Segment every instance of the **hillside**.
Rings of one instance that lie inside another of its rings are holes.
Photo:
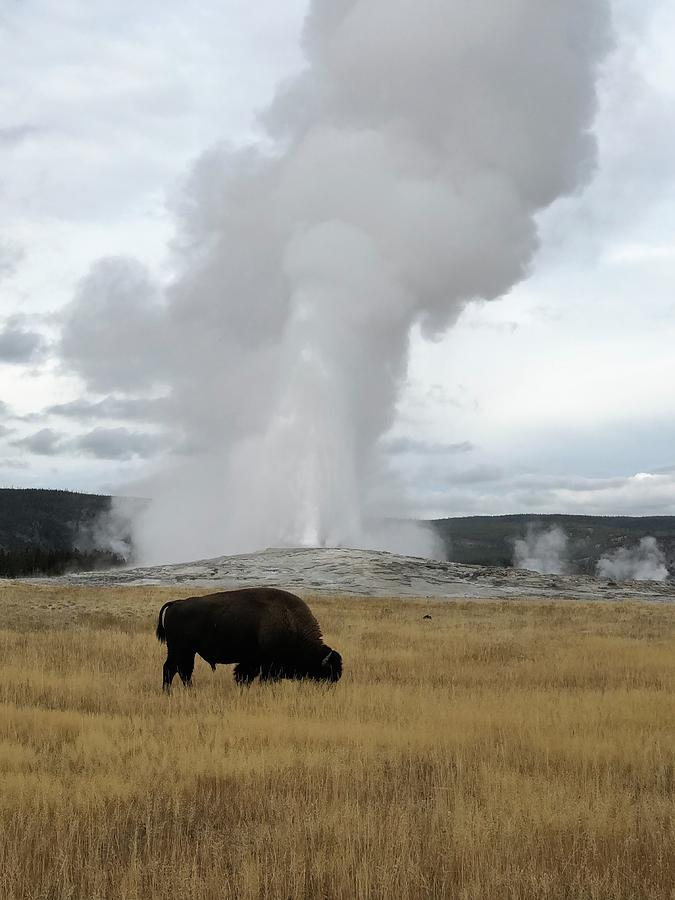
[[[0,489],[0,550],[15,550],[29,545],[38,549],[57,551],[71,550],[75,545],[82,528],[92,524],[99,515],[110,510],[111,500],[109,496],[84,494],[58,490],[22,489]]]
[[[17,489],[0,489],[0,574],[26,574],[43,571],[55,574],[68,568],[85,569],[118,563],[129,557],[130,537],[124,516],[115,518],[111,496],[83,494],[57,490]],[[527,515],[481,516],[435,520],[428,523],[440,539],[447,559],[460,564],[509,567],[514,564],[514,544],[518,540],[559,526],[568,538],[566,551],[567,571],[583,574],[594,574],[599,559],[625,546],[631,547],[647,536],[655,537],[664,552],[670,573],[675,573],[675,516],[631,517],[531,514]],[[137,505],[147,501],[129,500],[128,504]]]
[[[108,541],[99,540],[99,526],[111,513],[112,497],[102,495],[90,495],[58,490],[22,489],[6,489],[0,489],[0,575],[13,577],[40,573],[57,574],[73,570],[88,570],[120,564],[125,561],[123,552]]]
[[[644,537],[655,537],[663,550],[671,573],[675,571],[675,516],[639,517],[525,514],[500,516],[481,516],[435,520],[429,523],[441,539],[448,559],[465,564],[499,566],[513,566],[515,541],[526,537],[529,533],[547,531],[555,527],[560,528],[568,538],[569,571],[593,575],[599,559],[625,546],[634,546]]]

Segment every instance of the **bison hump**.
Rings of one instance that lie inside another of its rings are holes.
[[[304,601],[294,595],[286,594],[283,598],[285,602],[270,603],[260,636],[263,643],[315,644],[321,642],[322,635],[318,622]]]

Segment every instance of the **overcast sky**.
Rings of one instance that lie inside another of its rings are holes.
[[[133,254],[158,279],[169,277],[175,199],[194,159],[214,144],[265,141],[255,119],[281,81],[301,69],[300,32],[304,2],[220,0],[191,6],[169,0],[144,3],[24,0],[0,8],[0,484],[126,492],[169,455],[190,453],[190,446],[174,444],[157,422],[163,396],[106,391],[103,378],[96,394],[71,367],[60,338],[71,305],[97,258]],[[675,7],[666,0],[622,0],[614,5],[617,48],[605,69],[596,129],[600,152],[597,176],[581,195],[558,202],[539,221],[543,244],[529,277],[500,301],[469,305],[446,336],[432,343],[414,336],[408,382],[400,401],[397,423],[382,445],[406,492],[409,512],[422,516],[535,512],[675,514],[675,65],[670,38],[675,32]]]

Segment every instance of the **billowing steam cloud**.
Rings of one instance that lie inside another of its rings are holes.
[[[618,581],[627,580],[642,580],[665,581],[669,575],[664,554],[655,537],[648,536],[641,539],[639,543],[632,547],[623,547],[599,560],[597,567],[597,576]]]
[[[514,565],[519,568],[527,569],[543,574],[565,574],[569,568],[568,536],[559,526],[555,526],[543,532],[534,530],[529,531],[525,539],[516,540],[514,547]]]
[[[110,508],[96,517],[93,521],[81,524],[78,530],[74,543],[75,548],[81,551],[88,552],[96,550],[110,552],[126,562],[131,561],[133,553],[132,530],[132,524],[142,511],[146,504],[133,498],[121,498],[111,498]]]
[[[258,147],[219,147],[203,155],[187,182],[178,209],[174,282],[161,289],[134,260],[102,260],[83,283],[64,326],[63,350],[94,390],[138,393],[141,388],[170,395],[163,423],[185,451],[185,463],[155,480],[153,504],[140,522],[137,536],[145,559],[166,560],[250,549],[281,542],[369,545],[362,521],[369,510],[369,486],[383,477],[376,443],[392,424],[397,396],[406,374],[408,343],[414,324],[429,338],[450,327],[467,300],[499,298],[526,274],[537,247],[536,213],[589,180],[596,152],[591,134],[597,68],[608,46],[609,12],[607,0],[473,0],[312,0],[305,27],[306,71],[281,89],[262,119],[269,139]]]

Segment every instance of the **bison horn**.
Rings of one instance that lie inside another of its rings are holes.
[[[333,652],[331,649],[326,656],[322,661],[321,665],[323,666],[327,666],[329,662]]]

